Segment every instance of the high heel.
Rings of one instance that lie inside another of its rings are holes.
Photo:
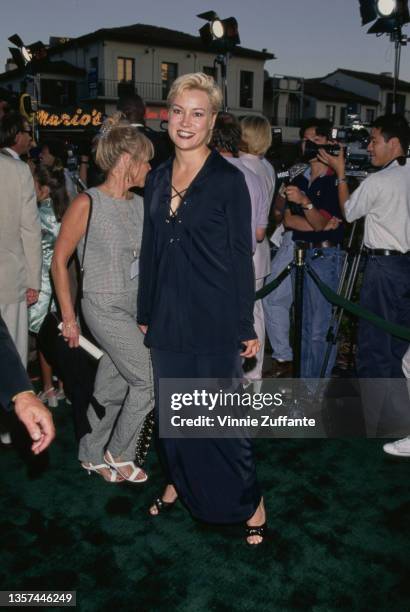
[[[174,501],[170,502],[165,502],[162,498],[158,497],[154,501],[152,505],[149,510],[150,517],[151,516],[157,516],[161,513],[166,511],[170,511],[175,505],[175,504],[178,499],[178,496]],[[153,513],[152,514],[151,509],[155,507],[157,509],[157,513]]]
[[[89,476],[90,476],[92,472],[96,473],[102,477],[106,482],[113,483],[119,483],[124,481],[124,478],[115,470],[105,463],[97,465],[92,464],[91,462],[86,463],[81,461],[81,467],[87,471]],[[102,469],[109,470],[110,474],[110,478],[106,478],[100,470]]]
[[[140,468],[136,466],[134,462],[130,461],[116,462],[113,457],[111,453],[107,450],[104,456],[104,459],[108,465],[120,474],[124,480],[137,484],[147,481],[148,475]],[[132,473],[128,476],[120,469],[128,466],[132,467]],[[137,476],[141,473],[145,473],[145,478],[138,479]]]
[[[268,531],[268,526],[266,520],[265,523],[259,526],[253,526],[245,525],[245,535],[246,541],[249,546],[258,546],[263,543],[267,535]],[[248,542],[248,538],[252,536],[258,536],[262,538],[261,542],[256,543],[252,543]]]

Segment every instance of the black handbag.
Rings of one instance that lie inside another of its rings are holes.
[[[155,425],[154,416],[154,410],[151,410],[146,416],[143,423],[136,445],[135,454],[135,461],[137,465],[142,466],[144,463],[150,447]]]

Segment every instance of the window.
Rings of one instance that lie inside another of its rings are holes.
[[[340,110],[340,126],[342,126],[346,125],[347,119],[347,107],[341,107]]]
[[[290,93],[288,97],[286,112],[287,116],[286,117],[286,126],[297,126],[300,120],[300,99],[296,94]]]
[[[206,75],[210,76],[216,80],[217,78],[217,72],[216,67],[212,66],[204,66],[203,69],[203,71]]]
[[[396,106],[395,113],[404,114],[405,112],[405,95],[401,94],[396,94]],[[393,94],[388,92],[386,100],[386,109],[384,113],[389,114],[393,113]]]
[[[98,77],[98,57],[91,57],[89,61],[89,65],[90,71],[95,71]]]
[[[66,81],[54,79],[41,79],[41,103],[46,105],[57,106],[75,105],[77,96],[76,85],[75,81]]]
[[[89,95],[92,96],[97,95],[98,87],[98,57],[94,57],[89,60],[88,84]]]
[[[120,82],[128,82],[126,83],[134,82],[134,59],[130,58],[118,57],[117,60],[117,80]]]
[[[366,109],[366,113],[365,122],[368,123],[373,123],[373,122],[375,119],[375,109],[368,108]]]
[[[166,99],[171,85],[178,75],[178,63],[162,62],[161,65],[161,72],[162,94],[162,99],[164,100]]]
[[[253,108],[253,72],[247,71],[240,71],[240,107],[247,108]]]
[[[333,124],[335,120],[335,117],[336,109],[335,105],[326,105],[326,118]]]

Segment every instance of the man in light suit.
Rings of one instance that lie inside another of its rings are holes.
[[[0,145],[2,153],[15,159],[20,160],[22,156],[26,156],[34,145],[32,128],[26,119],[21,114],[14,111],[9,111],[2,116],[0,124]]]
[[[33,179],[28,165],[0,152],[0,314],[3,318],[19,353],[25,367],[27,363],[28,341],[28,324],[27,307],[37,301],[41,283],[41,266],[42,262],[41,231]],[[12,443],[4,421],[0,426],[0,439],[3,444]],[[0,145],[4,134],[2,123],[0,129]]]
[[[29,167],[24,163],[1,154],[0,161],[0,312],[16,345],[25,366],[27,361],[27,307],[37,300],[41,282],[41,265],[42,261],[41,232],[33,180]]]

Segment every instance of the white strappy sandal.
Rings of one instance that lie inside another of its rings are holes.
[[[86,463],[82,462],[81,467],[85,469],[90,476],[92,472],[96,473],[102,477],[106,482],[113,483],[117,483],[124,482],[124,477],[118,472],[106,463],[95,465],[91,463]],[[110,477],[106,478],[100,470],[102,469],[109,470],[110,472]]]
[[[115,462],[110,451],[107,450],[104,456],[104,459],[109,466],[118,472],[124,480],[137,484],[139,484],[147,481],[148,475],[140,468],[136,466],[134,462],[130,461],[119,462]],[[121,468],[128,466],[132,467],[133,471],[129,476],[122,472]],[[141,473],[145,473],[145,478],[138,479],[137,476]]]

